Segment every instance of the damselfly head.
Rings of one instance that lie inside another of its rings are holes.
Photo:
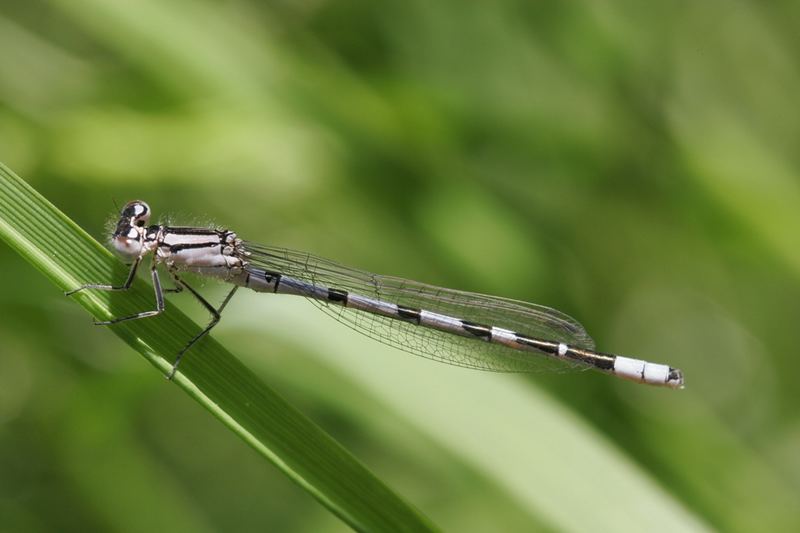
[[[138,256],[141,252],[144,241],[145,231],[146,225],[150,217],[150,208],[145,202],[137,200],[127,203],[122,210],[114,232],[112,236],[112,245],[121,255],[134,257]]]

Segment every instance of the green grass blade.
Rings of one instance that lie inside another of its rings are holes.
[[[361,530],[426,531],[434,529],[427,519],[403,501],[329,436],[270,389],[217,342],[209,338],[193,349],[174,381],[233,431],[352,527]],[[86,282],[105,282],[124,279],[127,269],[102,246],[9,169],[0,164],[0,236],[61,289],[68,290]],[[172,358],[186,340],[200,330],[198,326],[172,306],[168,306],[168,312],[158,318],[128,322],[114,326],[113,330],[164,374],[170,369]],[[138,280],[132,289],[124,294],[88,290],[72,297],[99,320],[154,308],[152,289]]]

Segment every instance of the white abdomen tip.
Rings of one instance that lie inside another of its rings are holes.
[[[661,364],[645,363],[643,374],[643,379],[645,383],[661,384],[665,384],[667,381],[669,373],[669,366]]]
[[[648,384],[667,386],[674,388],[683,388],[683,376],[681,371],[662,364],[651,363],[644,361],[620,356],[615,357],[613,372],[621,377],[635,381]]]
[[[613,372],[621,377],[638,381],[643,381],[644,368],[646,363],[644,361],[621,356],[615,356]]]

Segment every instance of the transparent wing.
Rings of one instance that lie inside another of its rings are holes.
[[[247,269],[254,273],[261,269],[280,273],[320,287],[340,289],[390,303],[434,312],[480,324],[502,328],[534,338],[564,343],[575,347],[594,349],[594,342],[582,326],[569,316],[548,307],[504,298],[442,288],[396,277],[379,275],[347,267],[326,259],[303,252],[245,242],[244,246],[249,254]],[[330,316],[369,337],[412,354],[458,366],[501,372],[526,372],[546,369],[558,371],[572,367],[585,368],[579,365],[529,351],[516,350],[506,346],[423,327],[412,323],[345,307],[325,300],[309,297],[312,303]]]

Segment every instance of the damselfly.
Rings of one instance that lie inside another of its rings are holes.
[[[188,291],[208,310],[212,318],[209,324],[189,341],[177,355],[168,377],[173,377],[184,354],[217,324],[224,309],[240,286],[260,292],[303,296],[329,315],[373,339],[414,354],[455,365],[491,371],[520,372],[539,370],[548,361],[558,361],[557,365],[597,369],[636,382],[678,388],[683,386],[683,372],[669,366],[595,351],[593,340],[576,320],[551,308],[509,299],[442,288],[395,277],[383,276],[347,267],[310,254],[241,240],[234,232],[224,229],[159,225],[147,225],[151,214],[149,206],[140,200],[124,205],[111,240],[113,247],[133,264],[127,278],[122,285],[86,284],[66,294],[86,289],[125,291],[131,287],[140,264],[147,255],[151,255],[150,271],[155,293],[156,309],[97,323],[107,325],[159,315],[165,310],[164,292]],[[219,307],[214,307],[181,277],[184,272],[220,279],[233,285]],[[175,289],[163,289],[157,267],[162,264],[175,284]]]

